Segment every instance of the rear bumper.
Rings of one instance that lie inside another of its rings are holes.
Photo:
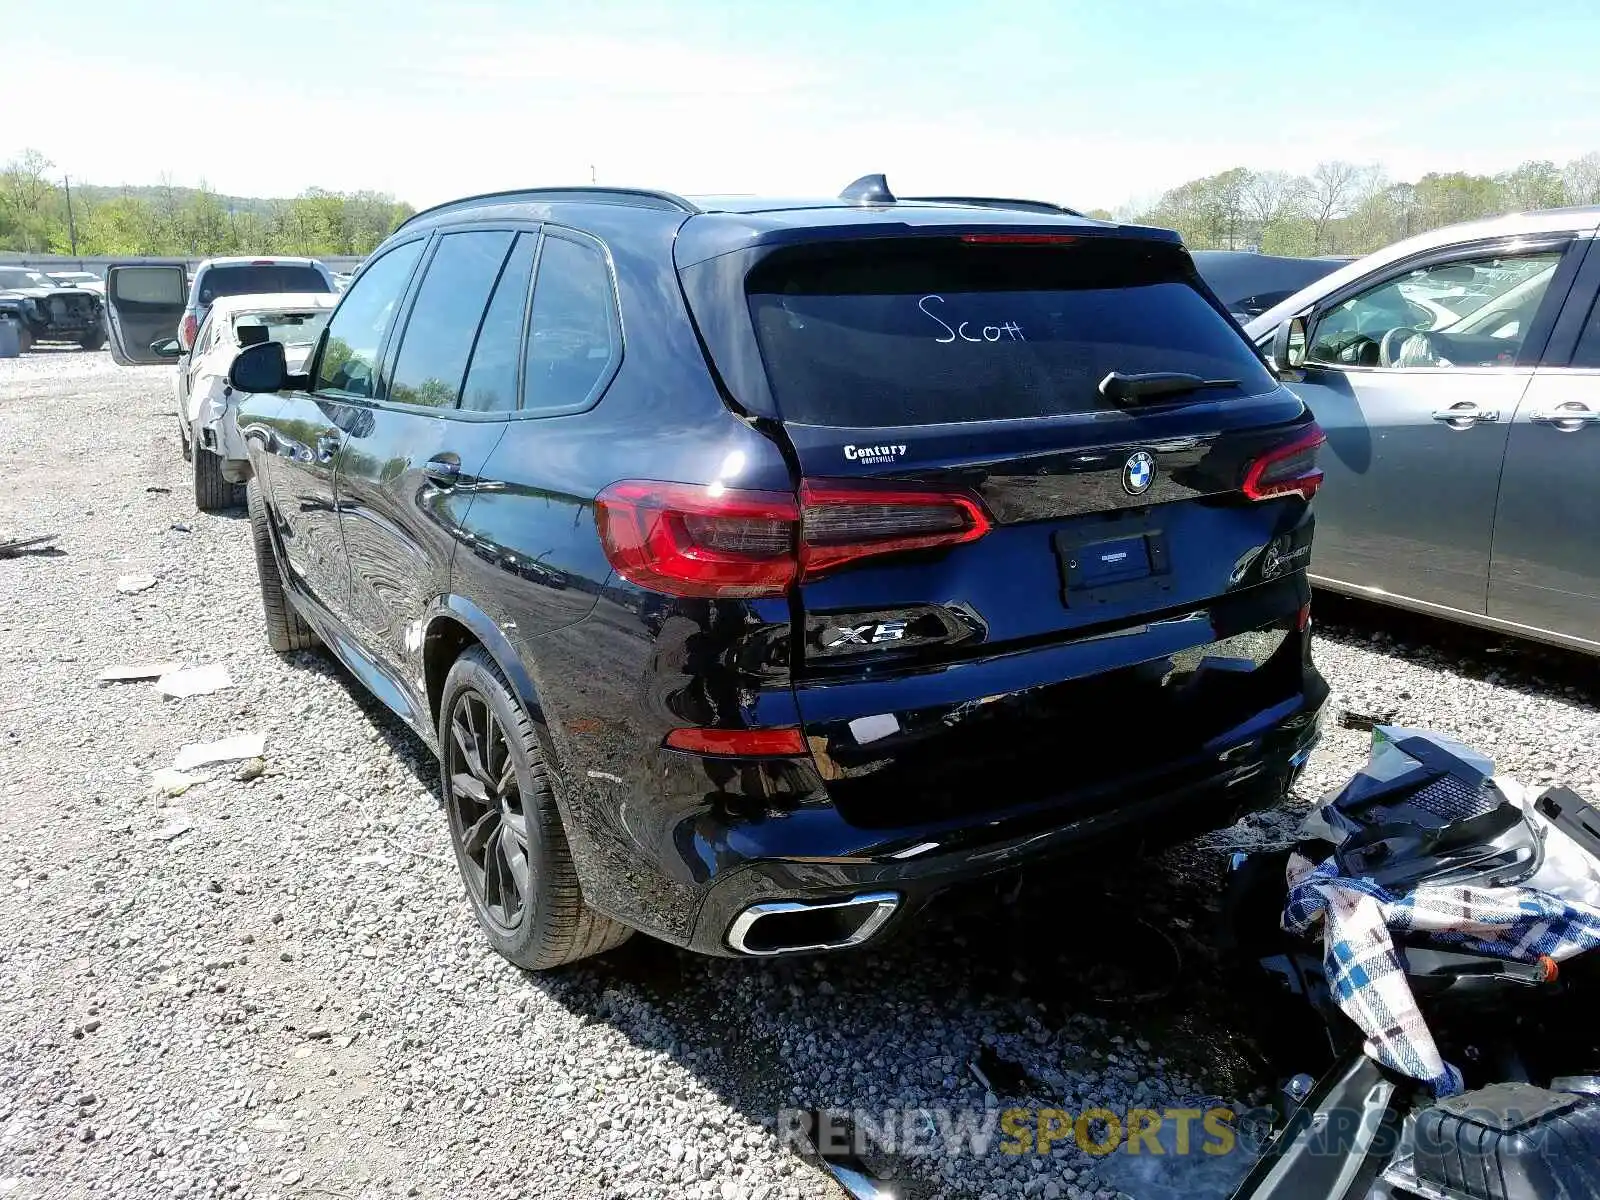
[[[1112,783],[1012,809],[989,807],[955,820],[866,831],[848,822],[833,805],[802,806],[786,813],[742,818],[704,811],[694,816],[692,838],[673,838],[682,857],[660,865],[675,879],[651,892],[649,912],[616,913],[653,934],[710,955],[733,955],[730,934],[756,905],[829,904],[866,898],[861,914],[880,916],[860,944],[888,935],[907,916],[944,889],[1050,859],[1066,859],[1092,851],[1152,849],[1230,824],[1246,812],[1278,804],[1314,746],[1328,687],[1309,665],[1299,693],[1211,740],[1200,757],[1147,770]],[[888,915],[876,898],[886,893],[896,899]],[[660,907],[669,894],[678,912]]]
[[[192,421],[194,442],[222,458],[227,467],[244,479],[248,474],[248,449],[238,428],[235,406],[227,399],[208,394],[198,398]]]

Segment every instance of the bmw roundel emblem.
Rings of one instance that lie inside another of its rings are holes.
[[[1130,495],[1141,495],[1148,491],[1154,481],[1155,471],[1155,460],[1149,452],[1140,451],[1133,454],[1127,459],[1122,474],[1122,482],[1125,489]]]

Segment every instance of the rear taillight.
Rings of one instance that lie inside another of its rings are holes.
[[[858,485],[806,481],[801,486],[802,532],[800,551],[802,578],[811,579],[852,562],[881,555],[960,544],[981,538],[993,525],[979,498],[966,492],[865,488]]]
[[[794,541],[799,506],[789,493],[729,490],[703,486],[629,481],[610,486],[597,499],[596,523],[608,560],[621,576],[643,587],[672,595],[742,597],[783,594],[799,573]]]
[[[1259,501],[1294,495],[1310,501],[1322,482],[1323,472],[1317,465],[1319,453],[1326,442],[1325,433],[1313,422],[1299,435],[1254,460],[1248,465],[1242,487],[1244,494],[1251,500]]]
[[[1312,608],[1311,601],[1306,601],[1297,612],[1296,623],[1297,632],[1304,632],[1310,628]]]
[[[187,350],[192,348],[195,342],[197,334],[197,321],[194,313],[185,313],[181,324],[180,341],[183,349]]]
[[[871,557],[967,543],[986,534],[993,524],[977,496],[961,491],[884,488],[824,481],[804,481],[798,494],[627,480],[609,487],[597,499],[597,525],[607,557],[620,575],[641,586],[671,595],[733,598],[781,595],[794,585]]]

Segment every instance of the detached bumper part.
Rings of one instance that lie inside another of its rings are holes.
[[[1401,1163],[1384,1174],[1386,1179],[1402,1187],[1426,1186],[1451,1200],[1536,1200],[1600,1195],[1600,1099],[1518,1083],[1502,1083],[1456,1096],[1420,1113],[1416,1118],[1414,1154],[1409,1165]]]

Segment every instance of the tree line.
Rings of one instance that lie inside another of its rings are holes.
[[[1560,166],[1550,161],[1529,161],[1498,174],[1430,173],[1413,182],[1395,181],[1381,167],[1336,160],[1321,163],[1307,175],[1237,167],[1169,189],[1153,204],[1094,211],[1091,215],[1176,228],[1196,249],[1251,249],[1291,256],[1364,254],[1418,232],[1474,218],[1566,205],[1600,204],[1600,152],[1592,152]],[[342,193],[313,188],[289,200],[221,196],[207,188],[73,186],[70,215],[66,187],[45,155],[30,149],[0,170],[0,249],[54,254],[199,256],[262,253],[364,257],[416,210],[386,194],[368,191]]]
[[[1508,213],[1572,205],[1600,204],[1600,152],[1591,152],[1561,166],[1549,161],[1529,161],[1493,176],[1462,172],[1430,173],[1413,182],[1395,181],[1381,167],[1338,160],[1321,163],[1307,176],[1237,167],[1166,190],[1153,206],[1131,205],[1114,213],[1116,219],[1176,228],[1194,249],[1252,249],[1289,256],[1363,255],[1411,235],[1458,222]],[[1103,210],[1093,215],[1112,217]]]
[[[197,257],[232,254],[280,254],[322,256],[365,256],[416,210],[389,195],[370,191],[342,193],[312,187],[293,199],[264,199],[221,196],[205,186],[184,189],[165,182],[154,187],[122,188],[71,185],[69,212],[67,183],[43,154],[29,149],[0,170],[0,250],[89,256],[138,255]]]

